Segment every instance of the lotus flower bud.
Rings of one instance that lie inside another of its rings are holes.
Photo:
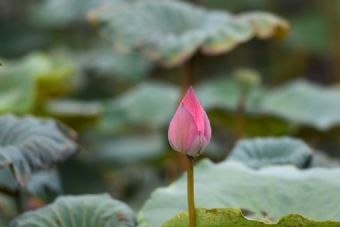
[[[211,129],[209,120],[206,113],[202,107],[192,87],[190,87],[181,101],[170,123],[168,132],[168,136],[169,142],[172,148],[177,151],[185,154],[192,157],[196,157],[200,155],[204,150],[210,141],[211,135]]]

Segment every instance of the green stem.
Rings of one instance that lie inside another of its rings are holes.
[[[195,210],[194,191],[194,158],[187,156],[187,195],[188,201],[189,219],[189,226],[192,227],[196,227],[196,219]]]

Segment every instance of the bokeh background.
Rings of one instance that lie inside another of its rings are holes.
[[[251,11],[267,11],[286,19],[291,29],[285,37],[261,40],[254,38],[230,51],[214,56],[208,56],[198,53],[189,61],[169,67],[165,67],[137,50],[128,52],[115,47],[105,34],[112,31],[103,29],[93,18],[102,16],[105,20],[105,7],[120,11],[121,4],[133,4],[134,1],[109,1],[105,4],[100,0],[0,0],[0,114],[11,113],[55,118],[77,131],[81,152],[58,167],[64,194],[81,194],[107,192],[138,210],[155,187],[169,184],[181,174],[184,168],[182,157],[170,149],[167,140],[167,126],[178,102],[188,84],[192,84],[208,113],[213,128],[213,139],[204,156],[218,162],[225,158],[238,139],[247,137],[288,135],[300,138],[336,161],[339,157],[340,135],[340,20],[340,2],[333,0],[200,0],[187,3],[195,7],[202,7],[210,12],[215,10],[238,14]],[[171,17],[166,22],[160,13],[159,27],[171,30],[175,23]],[[124,26],[129,27],[133,22],[125,19]],[[194,11],[186,17],[195,19]],[[40,201],[31,206],[37,206],[45,201]]]

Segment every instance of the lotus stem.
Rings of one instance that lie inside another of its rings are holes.
[[[189,221],[189,227],[196,227],[196,219],[195,210],[194,191],[194,158],[187,156],[187,197],[188,201]]]

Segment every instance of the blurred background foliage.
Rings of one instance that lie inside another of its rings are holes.
[[[290,135],[301,138],[318,150],[327,151],[327,155],[339,159],[340,131],[340,37],[339,22],[340,4],[335,0],[235,0],[231,1],[215,0],[197,0],[187,4],[176,1],[152,2],[144,7],[137,6],[146,0],[0,0],[0,114],[12,113],[56,118],[78,131],[81,152],[58,168],[63,194],[83,194],[107,191],[136,209],[140,207],[153,189],[173,181],[182,172],[183,164],[175,152],[171,152],[167,142],[167,126],[185,87],[192,84],[207,111],[213,127],[213,140],[207,149],[205,156],[217,162],[225,159],[237,139],[247,137]],[[31,197],[27,201],[27,209],[37,208],[51,199]],[[212,30],[227,23],[235,30],[219,32]],[[243,14],[250,11],[266,11],[279,16],[256,14]],[[238,15],[234,19],[229,13]]]

